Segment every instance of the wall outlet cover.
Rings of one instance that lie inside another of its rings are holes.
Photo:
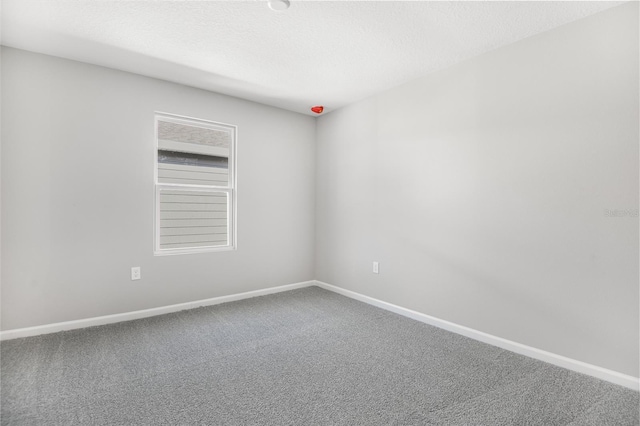
[[[131,280],[140,280],[141,278],[141,268],[139,267],[132,267],[131,270]]]

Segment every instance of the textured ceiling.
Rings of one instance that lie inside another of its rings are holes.
[[[192,1],[2,0],[2,44],[14,47],[129,71],[227,94],[308,114],[310,105],[321,104],[329,111],[426,74],[499,47],[615,6],[623,2],[448,2],[300,1],[292,0],[289,10],[277,12],[269,9],[265,1]]]

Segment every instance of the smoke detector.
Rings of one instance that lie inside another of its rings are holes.
[[[288,9],[290,7],[290,3],[289,0],[269,0],[268,3],[269,8],[275,11],[280,11]]]

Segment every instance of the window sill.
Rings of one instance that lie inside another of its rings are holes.
[[[234,246],[216,246],[218,247],[188,248],[169,249],[159,250],[154,250],[154,256],[169,256],[174,255],[193,254],[214,252],[233,251],[238,249]]]

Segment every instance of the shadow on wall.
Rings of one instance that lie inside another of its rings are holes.
[[[116,47],[95,41],[82,39],[59,33],[52,35],[48,31],[45,39],[48,44],[45,48],[45,54],[111,68],[111,64],[116,60],[120,70],[186,85],[193,87],[193,81],[206,81],[208,86],[199,88],[235,97],[250,99],[260,98],[259,102],[277,101],[278,99],[268,96],[264,86],[253,84],[230,76],[219,74],[209,70],[199,69],[149,56],[136,52]],[[82,59],[67,53],[69,52],[83,52]],[[8,47],[24,48],[21,44]],[[172,79],[167,79],[166,75],[173,75]],[[109,62],[102,59],[109,58]],[[65,46],[64,51],[61,46]]]

